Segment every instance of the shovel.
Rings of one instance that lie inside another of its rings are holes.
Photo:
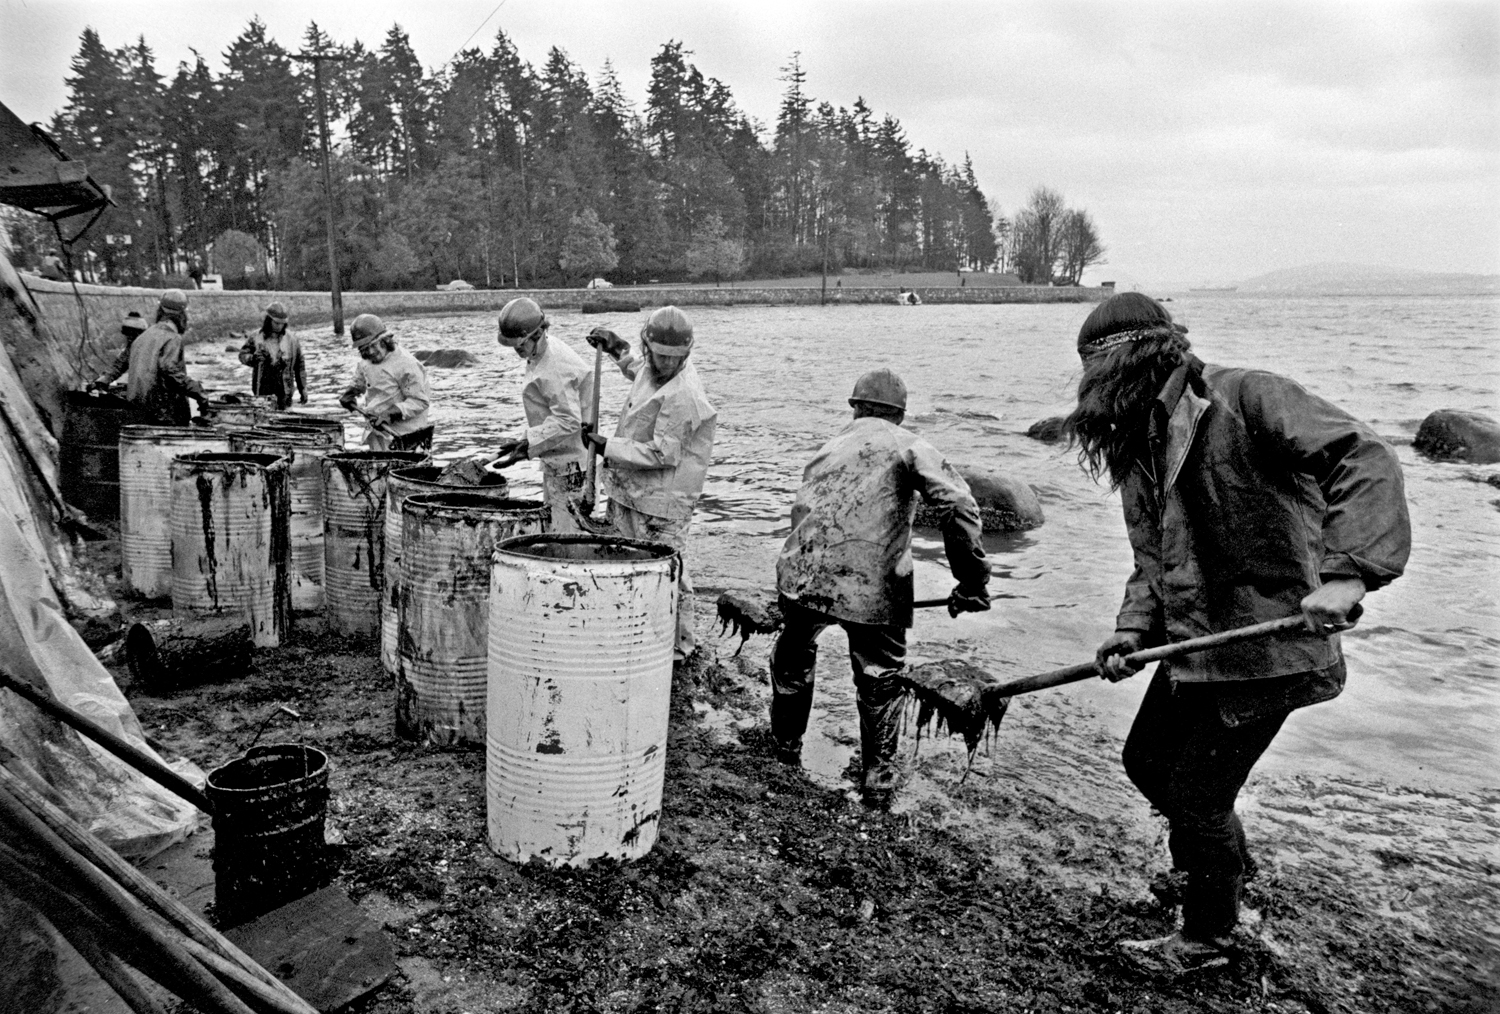
[[[598,450],[591,440],[585,485],[580,504],[581,512],[586,515],[592,515],[595,505]],[[596,430],[599,424],[600,393],[603,350],[602,345],[595,348],[592,400],[592,425]]]
[[[919,730],[936,717],[940,726],[963,736],[971,762],[984,733],[997,731],[1012,696],[1082,681],[1098,674],[1093,660],[1033,675],[997,681],[988,673],[962,660],[943,660],[902,669],[895,677],[913,696],[919,707],[917,726]],[[1300,629],[1306,632],[1306,622],[1300,614],[1146,649],[1124,656],[1129,662],[1140,665],[1175,658],[1216,647],[1254,640]]]

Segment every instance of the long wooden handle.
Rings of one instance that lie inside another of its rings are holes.
[[[592,402],[592,422],[594,432],[598,432],[601,389],[601,380],[603,349],[602,345],[596,347],[593,381]],[[595,498],[597,459],[598,449],[594,442],[590,440],[590,448],[583,502],[587,505],[591,514]]]
[[[182,798],[192,803],[205,813],[213,814],[213,806],[209,798],[194,785],[158,761],[88,718],[43,695],[30,685],[15,678],[5,671],[0,669],[0,686],[7,687],[45,712],[84,735],[135,769]]]
[[[1283,632],[1307,628],[1301,614],[1146,649],[1125,656],[1129,661],[1143,665],[1188,654],[1207,649],[1256,639]],[[1094,662],[1090,661],[1034,675],[988,685],[983,690],[984,695],[1011,696],[1063,685],[1098,675]]]
[[[913,608],[917,609],[938,607],[947,605],[950,600],[946,597],[939,598],[921,599],[913,601]]]

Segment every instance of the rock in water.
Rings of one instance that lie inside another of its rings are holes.
[[[1049,418],[1037,421],[1028,428],[1025,435],[1043,442],[1058,442],[1066,437],[1065,422],[1064,417],[1049,417]]]
[[[1030,530],[1042,526],[1044,519],[1042,508],[1035,492],[1029,484],[992,470],[962,466],[957,469],[967,483],[978,504],[984,531],[988,533]],[[941,513],[938,509],[919,503],[914,521],[916,527],[939,528]]]
[[[1431,413],[1422,421],[1413,444],[1415,450],[1437,461],[1461,461],[1476,464],[1487,464],[1500,461],[1500,423],[1488,416],[1481,413],[1450,409],[1440,409]]]
[[[479,359],[474,354],[464,350],[446,349],[437,350],[421,350],[413,352],[413,356],[429,368],[453,368],[473,366],[479,364]]]

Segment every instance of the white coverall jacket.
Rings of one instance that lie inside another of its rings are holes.
[[[382,362],[377,364],[362,359],[357,365],[349,390],[365,396],[364,410],[373,414],[387,413],[394,409],[399,411],[400,418],[388,424],[388,429],[397,436],[409,435],[430,426],[428,411],[431,400],[430,390],[423,365],[403,348],[398,346],[392,350]],[[380,432],[372,429],[366,433],[364,442],[374,450],[388,449],[389,439]]]
[[[565,498],[581,493],[581,468],[587,461],[580,429],[592,413],[593,368],[560,339],[548,335],[539,353],[526,362],[521,396],[526,422],[527,456],[541,464],[545,499],[552,510],[554,531],[573,532],[579,528],[568,511]]]

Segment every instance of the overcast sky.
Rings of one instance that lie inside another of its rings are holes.
[[[1230,283],[1270,270],[1331,260],[1436,271],[1500,272],[1500,3],[1159,3],[835,2],[828,0],[504,0],[444,0],[440,3],[304,0],[0,0],[0,99],[27,121],[45,121],[65,103],[68,68],[84,26],[93,26],[112,49],[144,35],[167,77],[197,49],[220,71],[220,54],[255,14],[284,46],[295,47],[311,20],[339,41],[378,47],[392,24],[400,23],[427,68],[440,67],[467,43],[486,47],[502,27],[534,67],[557,45],[593,76],[611,59],[638,108],[643,104],[651,57],[668,39],[682,40],[700,70],[727,83],[743,110],[763,123],[774,122],[782,66],[799,50],[810,93],[844,107],[861,95],[877,113],[897,116],[913,144],[957,163],[970,153],[984,192],[1010,215],[1037,184],[1050,186],[1093,216],[1109,249],[1108,264],[1085,277],[1153,287]]]

